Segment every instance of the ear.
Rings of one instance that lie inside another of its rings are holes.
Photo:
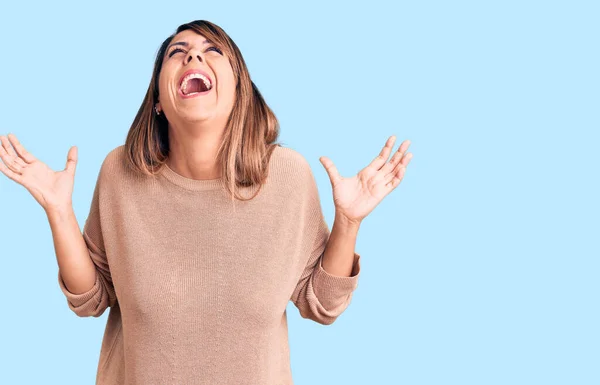
[[[162,106],[161,108],[160,102],[159,102],[155,104],[155,110],[158,114],[159,113],[162,111]]]

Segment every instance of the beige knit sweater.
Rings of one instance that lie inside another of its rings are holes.
[[[322,212],[316,183],[309,164],[301,154],[291,148],[277,147],[271,157],[268,177],[262,191],[252,200],[245,202],[236,201],[235,211],[220,179],[196,180],[179,175],[166,166],[156,178],[137,176],[124,166],[124,146],[119,146],[108,154],[101,167],[83,235],[98,274],[95,284],[87,293],[75,294],[68,291],[58,271],[58,282],[72,311],[80,317],[99,317],[110,306],[110,310],[101,347],[96,385],[159,385],[222,384],[283,385],[292,384],[286,312],[288,301],[293,301],[301,316],[325,325],[331,324],[347,307],[358,284],[360,255],[356,253],[351,277],[329,275],[320,263],[330,232]]]

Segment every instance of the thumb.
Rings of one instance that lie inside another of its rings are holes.
[[[77,154],[78,151],[76,146],[72,146],[69,150],[67,157],[67,160],[65,170],[69,173],[74,176],[78,159]]]
[[[336,167],[332,161],[328,158],[324,156],[323,156],[319,158],[319,159],[322,164],[325,168],[327,173],[328,173],[332,186],[336,186],[335,185],[338,181],[338,180],[342,179]]]

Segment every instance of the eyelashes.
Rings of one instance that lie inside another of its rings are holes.
[[[174,48],[168,55],[168,57],[172,57],[175,53],[179,51],[185,53],[185,52],[183,49],[179,48]],[[222,51],[218,48],[214,46],[208,47],[206,51],[213,49],[217,52],[222,55]]]

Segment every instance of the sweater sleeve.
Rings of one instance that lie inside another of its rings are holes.
[[[58,273],[58,280],[59,286],[66,298],[69,308],[77,315],[81,317],[87,317],[91,316],[98,317],[102,315],[107,307],[114,306],[117,300],[107,259],[102,235],[100,219],[100,207],[102,170],[101,168],[93,195],[90,211],[85,223],[83,233],[83,237],[88,250],[89,255],[96,269],[96,277],[94,285],[87,291],[83,293],[72,293],[67,288],[61,276],[60,267]]]
[[[303,244],[308,252],[307,262],[293,293],[291,299],[303,317],[325,325],[331,324],[348,306],[351,300],[353,292],[357,287],[360,271],[360,255],[355,251],[351,276],[339,276],[328,273],[322,266],[322,260],[325,248],[329,239],[330,231],[323,214],[315,179],[307,163],[303,163],[303,167],[309,169],[304,174],[306,192],[303,196],[304,202],[303,208],[304,212],[301,216]]]

